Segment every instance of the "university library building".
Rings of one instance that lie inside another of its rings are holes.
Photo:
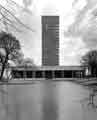
[[[14,78],[51,78],[49,79],[53,78],[55,79],[56,78],[79,78],[84,77],[84,73],[85,73],[84,67],[80,66],[59,66],[59,16],[43,16],[41,17],[42,31],[42,66],[34,67],[36,66],[30,67],[31,66],[27,67],[12,67],[12,74]]]

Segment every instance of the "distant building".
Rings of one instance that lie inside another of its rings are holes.
[[[59,16],[42,16],[42,65],[45,66],[54,66],[59,65]]]

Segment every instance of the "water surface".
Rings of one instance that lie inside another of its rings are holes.
[[[2,119],[3,120],[97,120],[97,112],[89,109],[88,110],[87,105],[88,101],[83,101],[88,97],[89,91],[89,90],[82,86],[71,82],[61,81],[54,81],[48,80],[46,81],[33,81],[32,84],[24,85],[10,85],[0,86],[0,116]]]

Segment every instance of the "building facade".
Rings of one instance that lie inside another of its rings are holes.
[[[27,78],[32,79],[32,78],[36,79],[34,78],[40,79],[44,79],[42,78],[46,79],[44,78],[51,79],[58,79],[60,80],[66,78],[83,78],[84,76],[85,70],[84,72],[84,67],[80,66],[40,66],[40,67],[38,66],[37,68],[33,67],[25,67],[27,68],[23,67],[12,67],[12,72],[13,78],[17,78],[15,79],[21,78],[19,79],[24,78],[22,79]]]
[[[54,66],[59,65],[59,16],[42,16],[42,65],[45,66]]]

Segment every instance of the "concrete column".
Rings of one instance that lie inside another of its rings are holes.
[[[55,79],[55,71],[52,71],[52,78]]]
[[[33,78],[35,78],[36,72],[37,71],[33,71],[32,74]]]
[[[42,71],[43,77],[44,80],[45,78],[45,70]]]
[[[26,72],[26,70],[23,71],[23,72],[24,81],[27,77]]]

